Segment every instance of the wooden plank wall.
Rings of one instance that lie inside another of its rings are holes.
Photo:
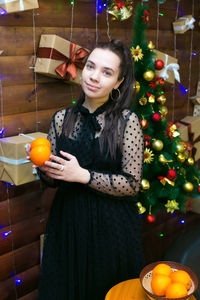
[[[32,67],[34,60],[34,44],[37,49],[41,34],[56,34],[69,40],[71,31],[71,8],[70,1],[62,0],[39,0],[39,9],[35,10],[35,29],[33,25],[33,11],[28,11],[0,16],[0,48],[3,52],[0,57],[0,72],[2,87],[2,107],[0,122],[0,129],[4,124],[5,130],[5,136],[12,136],[21,132],[26,133],[37,131],[47,132],[52,114],[57,110],[70,105],[78,96],[80,91],[79,87],[70,85],[58,80],[37,74],[35,79]],[[0,299],[18,299],[29,300],[37,298],[37,289],[40,265],[39,237],[44,231],[49,211],[55,190],[44,188],[38,181],[17,187],[0,182]],[[98,40],[108,40],[107,33],[108,29],[105,11],[98,16],[97,29],[95,16],[96,10],[94,0],[77,0],[74,7],[73,42],[92,50],[96,40],[96,36],[98,32]],[[159,18],[159,26],[156,0],[149,0],[150,22],[147,32],[147,39],[159,44],[157,49],[174,56],[174,36],[171,23],[175,20],[177,0],[167,0],[165,4],[160,6],[160,10],[165,16]],[[177,235],[174,229],[176,224],[176,218],[172,221],[170,217],[161,215],[154,224],[145,224],[144,229],[144,238],[147,260],[152,261],[160,258],[163,252]],[[180,64],[181,83],[187,89],[189,78],[190,49],[192,33],[189,31],[176,37],[177,50],[176,54]],[[173,87],[166,85],[165,92],[168,100],[166,104],[169,110],[169,121],[175,114],[175,120],[179,120],[187,114],[192,112],[192,105],[187,106],[188,96],[181,93],[178,85],[176,83],[175,96],[175,101],[173,105]],[[109,27],[111,38],[121,38],[129,47],[132,39],[133,17],[123,22],[112,21],[109,15]],[[199,71],[199,55],[192,56],[191,83],[191,95],[195,95]],[[182,0],[180,4],[179,13],[192,14],[192,1]],[[196,24],[193,34],[193,52],[197,52],[199,45],[199,29]],[[199,215],[189,214],[186,224],[178,231],[185,230],[199,219]],[[200,13],[200,5],[198,0],[194,0],[195,7],[193,16],[198,20]],[[164,229],[168,233],[168,237],[161,241],[157,234]],[[15,285],[15,278],[21,279],[21,284]],[[134,4],[142,2],[138,0]],[[158,245],[155,250],[154,244]],[[151,251],[148,251],[150,245]]]

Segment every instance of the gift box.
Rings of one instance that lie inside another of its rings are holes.
[[[176,21],[172,23],[173,25],[173,29],[175,34],[182,34],[189,30],[189,29],[193,29],[194,28],[194,24],[192,24],[196,21],[195,20],[192,16],[193,15],[188,15],[181,17],[176,20]]]
[[[179,68],[178,61],[177,59],[173,57],[158,50],[154,50],[154,51],[156,55],[155,60],[162,60],[164,64],[164,68],[160,70],[156,70],[156,75],[157,75],[162,78],[167,82],[173,84],[175,83],[175,78],[179,83],[180,81]]]
[[[180,138],[184,141],[188,143],[189,147],[190,156],[192,156],[196,162],[199,162],[200,158],[200,117],[191,116],[187,116],[177,123],[178,130],[180,133]]]
[[[36,170],[32,168],[33,163],[26,159],[27,154],[26,151],[26,145],[31,143],[34,138],[41,137],[47,137],[47,134],[39,132],[35,132],[27,135],[21,135],[4,138],[0,138],[0,180],[11,183],[15,185],[19,185],[34,181],[40,178],[36,175]]]
[[[37,52],[37,56],[35,68],[35,72],[48,76],[56,78],[66,80],[64,81],[77,84],[81,84],[81,76],[84,65],[88,55],[89,55],[89,50],[82,48],[82,47],[62,38],[56,35],[42,35],[40,40],[39,47]]]
[[[0,13],[2,14],[11,13],[28,10],[30,9],[34,9],[39,7],[38,2],[38,0],[0,0]]]

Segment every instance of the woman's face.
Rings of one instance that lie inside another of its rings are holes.
[[[117,89],[122,81],[123,80],[119,81],[118,78],[120,70],[119,65],[120,67],[120,58],[116,54],[111,51],[107,49],[95,48],[89,56],[82,73],[82,87],[85,94],[89,99],[101,99],[106,102],[109,97],[109,95],[113,89]]]

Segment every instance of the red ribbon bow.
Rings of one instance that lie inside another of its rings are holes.
[[[84,65],[83,59],[89,55],[89,52],[83,48],[79,48],[76,52],[75,50],[76,48],[76,44],[72,43],[70,43],[70,52],[69,57],[66,56],[57,50],[53,48],[41,47],[38,50],[37,57],[40,58],[48,58],[56,60],[64,60],[64,63],[63,63],[57,67],[55,71],[64,79],[69,80],[71,75],[74,81],[75,77],[76,79],[77,71],[77,67],[81,69],[83,69]]]

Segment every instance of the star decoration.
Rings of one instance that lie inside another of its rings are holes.
[[[147,24],[149,23],[149,13],[146,9],[144,12],[144,16],[143,14],[142,18],[146,25]]]
[[[141,60],[142,60],[143,56],[142,50],[139,45],[135,48],[133,47],[129,50],[131,50],[131,53],[134,59],[134,61],[138,62],[136,61]]]
[[[167,207],[167,212],[173,213],[175,209],[176,210],[179,210],[179,204],[175,201],[177,200],[168,200],[167,204],[165,204],[166,209]]]
[[[151,150],[148,148],[147,147],[144,151],[144,162],[149,164],[150,163],[154,160],[154,156],[153,158],[154,155],[152,151],[153,150]]]

